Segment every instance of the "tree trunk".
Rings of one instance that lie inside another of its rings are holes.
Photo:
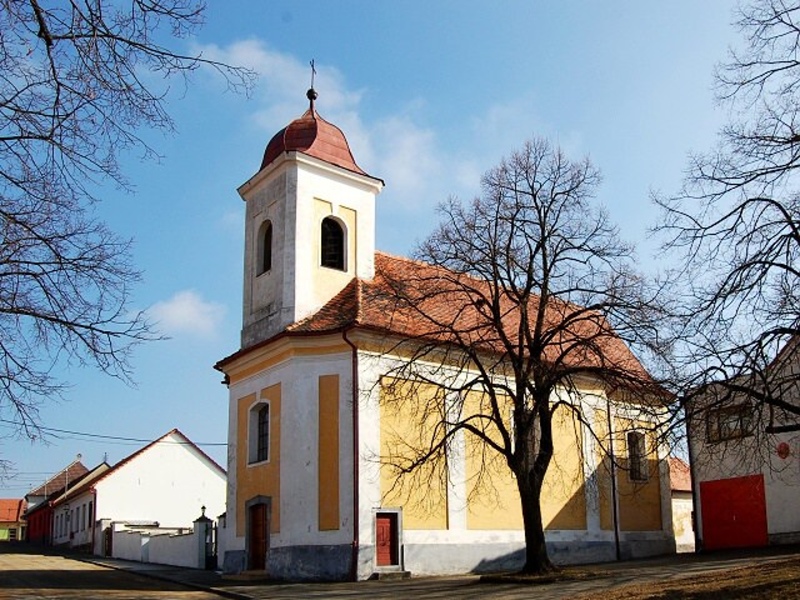
[[[552,572],[556,569],[549,558],[545,541],[540,502],[540,497],[542,481],[534,481],[535,475],[528,473],[519,473],[517,477],[522,509],[525,537],[525,563],[522,570],[523,574],[539,574]]]

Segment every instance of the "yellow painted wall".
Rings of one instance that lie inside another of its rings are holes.
[[[441,389],[430,384],[402,381],[390,378],[382,378],[380,392],[380,482],[383,507],[403,507],[403,529],[448,529],[447,480],[447,464],[444,458],[423,468],[419,473],[401,476],[391,464],[413,458],[416,452],[430,446],[432,440],[442,439],[436,427],[441,421],[444,408],[444,396]]]
[[[261,390],[258,399],[270,401],[270,436],[269,461],[249,466],[249,413],[257,398],[254,393],[239,399],[237,403],[237,463],[236,512],[237,536],[245,536],[245,503],[251,498],[260,495],[272,497],[271,520],[270,532],[275,533],[280,532],[280,447],[281,425],[281,387],[279,383]]]
[[[615,449],[619,447],[619,456],[627,463],[628,451],[626,434],[630,431],[637,428],[645,433],[646,450],[648,457],[647,463],[648,477],[647,482],[632,481],[627,470],[618,472],[619,509],[620,527],[621,531],[654,531],[662,529],[660,472],[656,451],[655,437],[653,433],[646,430],[647,424],[619,418],[616,423],[618,443],[615,444]]]
[[[319,377],[318,481],[318,516],[319,530],[338,530],[340,521],[339,476],[339,375],[324,375]]]
[[[583,449],[581,427],[570,412],[562,409],[556,412],[553,419],[554,455],[544,481],[541,498],[543,525],[548,529],[586,529],[586,504],[583,467]],[[466,470],[468,502],[467,525],[468,529],[523,529],[523,522],[519,494],[514,476],[503,457],[482,443],[474,436],[467,434]],[[472,414],[488,414],[490,410],[488,398],[474,392],[465,400],[463,417]],[[490,424],[485,431],[492,439],[500,440],[500,434],[495,425]],[[511,423],[511,399],[505,403],[503,413],[509,415],[508,427]]]
[[[615,434],[613,440],[613,449],[620,467],[616,472],[617,490],[619,498],[619,523],[621,531],[656,531],[662,529],[660,472],[654,434],[646,430],[647,424],[621,418],[614,418]],[[637,428],[645,433],[646,447],[648,454],[648,480],[643,482],[632,481],[626,468],[628,455],[627,440],[627,432]],[[599,466],[597,475],[600,497],[600,513],[601,529],[613,530],[613,504],[611,478],[611,461],[602,450],[598,449],[597,462]],[[607,413],[599,409],[595,414],[595,432],[606,448],[608,445]]]
[[[582,426],[571,410],[562,407],[554,413],[552,422],[554,442],[554,455],[545,478],[542,494],[542,510],[544,527],[548,529],[575,530],[586,529],[587,525],[585,481],[583,465],[585,461],[583,443],[583,433]]]
[[[347,245],[345,271],[341,271],[320,266],[321,248],[321,236],[318,230],[313,237],[313,248],[314,272],[313,283],[316,295],[327,300],[337,293],[353,276],[356,272],[356,253],[357,245],[356,210],[340,206],[335,213],[333,203],[315,197],[314,204],[314,222],[321,225],[324,218],[331,216],[341,221],[344,225]]]
[[[467,482],[467,529],[523,529],[523,521],[516,479],[507,464],[504,457],[489,447],[473,434],[465,433],[465,474]],[[490,398],[486,395],[478,392],[469,392],[464,400],[461,415],[462,420],[472,415],[486,415],[491,414]],[[501,438],[500,431],[493,422],[486,420],[474,420],[475,425],[481,428],[486,436],[499,442]],[[507,397],[501,410],[503,414],[508,415],[506,426],[511,427],[512,403]]]
[[[613,490],[612,486],[610,461],[607,455],[609,440],[609,432],[607,414],[604,410],[594,410],[594,432],[602,447],[598,446],[596,453],[596,462],[597,466],[596,477],[598,487],[599,499],[600,525],[602,530],[613,530]],[[616,447],[614,453],[619,453]]]

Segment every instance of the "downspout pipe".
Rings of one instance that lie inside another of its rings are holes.
[[[700,530],[700,522],[698,518],[698,509],[700,506],[698,494],[699,491],[697,486],[695,472],[695,464],[693,448],[692,426],[685,400],[682,404],[684,413],[684,418],[686,431],[690,481],[692,500],[692,523],[695,545],[695,552],[701,552],[703,549],[703,542]]]
[[[92,503],[92,513],[90,516],[91,520],[92,550],[92,555],[97,555],[96,548],[96,536],[95,538],[97,507],[97,501],[96,488],[92,487],[91,492],[93,500]]]
[[[611,404],[609,399],[606,397],[606,407],[609,436],[609,451],[611,467],[612,508],[613,524],[615,543],[615,554],[617,562],[621,560],[621,553],[619,529],[618,498],[616,475],[616,461],[614,451],[614,441],[613,443],[614,432],[612,422]]]
[[[353,582],[358,580],[359,532],[360,525],[359,518],[359,415],[358,407],[359,391],[358,356],[356,346],[347,336],[347,328],[342,333],[343,340],[352,348],[351,369],[352,407],[352,431],[353,447],[352,451],[353,471],[352,479],[353,483],[353,539],[351,553],[350,578]]]

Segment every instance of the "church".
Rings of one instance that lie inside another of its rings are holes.
[[[392,399],[408,382],[398,381],[392,366],[402,359],[387,340],[411,336],[415,324],[409,316],[392,312],[380,299],[388,279],[403,279],[426,265],[375,250],[376,200],[385,182],[359,168],[343,132],[317,114],[315,90],[310,89],[308,110],[269,140],[258,172],[237,190],[246,204],[241,349],[216,363],[229,389],[229,454],[226,522],[220,529],[223,568],[228,573],[256,572],[280,579],[361,580],[391,574],[434,575],[520,568],[523,560],[524,536],[519,498],[510,471],[484,472],[491,463],[476,461],[469,452],[453,452],[441,477],[433,477],[424,485],[398,485],[398,475],[383,458],[402,450],[402,440],[418,436],[419,421],[393,406]],[[573,417],[553,419],[556,455],[541,495],[549,556],[558,564],[589,562],[674,552],[667,456],[633,409],[607,398],[602,386],[587,380],[580,401],[595,433]],[[613,439],[621,460],[608,460],[597,444],[598,430]],[[474,487],[487,476],[493,481],[487,489]],[[627,471],[614,467],[632,460]]]

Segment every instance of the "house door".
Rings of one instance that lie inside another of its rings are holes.
[[[248,568],[252,570],[265,570],[268,540],[268,528],[267,505],[262,503],[253,505],[249,509],[250,514],[249,525],[249,547]]]
[[[768,534],[764,482],[762,474],[699,483],[702,513],[703,544],[706,550],[726,548],[766,546],[768,542]]]
[[[398,513],[376,513],[376,562],[377,566],[390,566],[399,565],[399,548]]]

